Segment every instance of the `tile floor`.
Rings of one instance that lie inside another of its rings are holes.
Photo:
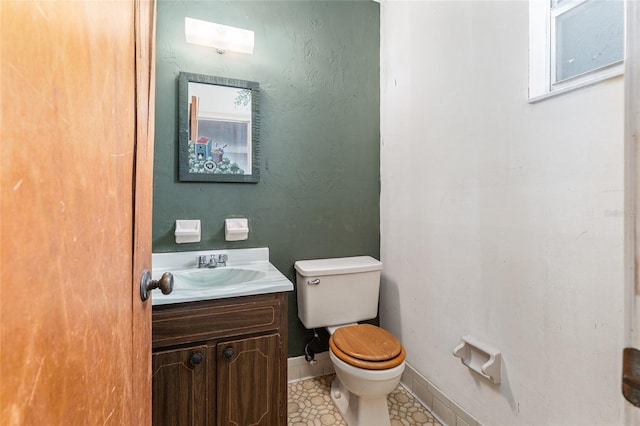
[[[330,399],[330,388],[334,375],[328,375],[295,382],[288,385],[288,426],[347,426]],[[441,425],[430,413],[427,409],[418,402],[403,386],[399,385],[388,397],[389,412],[392,426]]]

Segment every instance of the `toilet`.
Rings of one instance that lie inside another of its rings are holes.
[[[358,324],[358,322],[375,318],[377,314],[382,263],[368,256],[295,261],[298,310],[298,316],[305,327],[309,329],[325,327],[331,336],[329,342],[329,355],[335,369],[336,376],[331,385],[331,399],[349,426],[389,426],[390,422],[386,396],[397,387],[405,367],[405,351],[400,341],[389,332],[371,324]]]

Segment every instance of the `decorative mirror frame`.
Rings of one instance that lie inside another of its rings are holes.
[[[221,182],[244,183],[258,183],[260,167],[259,156],[259,129],[260,125],[259,108],[260,99],[259,86],[257,82],[208,75],[180,72],[178,80],[178,106],[179,110],[178,145],[178,160],[179,182]],[[189,133],[190,127],[189,94],[189,83],[209,84],[234,88],[251,90],[251,174],[230,174],[194,173],[189,171]]]

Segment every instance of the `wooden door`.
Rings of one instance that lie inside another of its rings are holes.
[[[217,393],[218,425],[235,425],[239,426],[260,425],[279,425],[280,399],[280,360],[279,355],[280,337],[277,333],[265,336],[217,343]]]
[[[153,424],[157,426],[206,426],[207,399],[208,395],[207,386],[209,377],[208,372],[210,368],[215,368],[215,362],[209,359],[207,345],[182,349],[178,349],[154,353],[152,357],[152,366]]]
[[[151,405],[150,378],[150,307],[142,304],[137,290],[142,268],[151,266],[150,253],[153,91],[153,40],[154,4],[141,1],[90,1],[48,2],[16,1],[0,3],[1,91],[0,252],[0,425],[141,425],[150,424]]]

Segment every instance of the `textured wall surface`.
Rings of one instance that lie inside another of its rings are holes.
[[[381,324],[400,336],[406,348],[408,362],[439,389],[486,425],[551,425],[624,424],[620,379],[624,325],[623,234],[624,105],[623,79],[619,77],[535,104],[528,104],[528,2],[480,1],[390,2],[382,2],[381,177],[381,253],[384,264],[380,314]],[[467,333],[503,351],[502,383],[497,386],[470,372],[451,351]]]
[[[302,259],[363,255],[379,256],[379,4],[371,1],[300,1],[174,2],[160,1],[158,5],[156,107],[153,229],[154,252],[225,248],[270,247],[271,262],[294,283],[294,261]],[[261,169],[259,184],[197,183],[179,183],[177,175],[177,78],[180,71],[228,77],[259,82],[261,90]],[[221,56],[209,48],[186,44],[184,34],[184,16],[255,30],[254,55],[228,53]],[[297,318],[295,294],[291,293],[289,299],[289,356],[300,355],[309,336]],[[202,242],[195,244],[175,244],[173,234],[175,219],[202,219]],[[224,242],[224,218],[236,216],[249,218],[250,233],[248,241]]]

